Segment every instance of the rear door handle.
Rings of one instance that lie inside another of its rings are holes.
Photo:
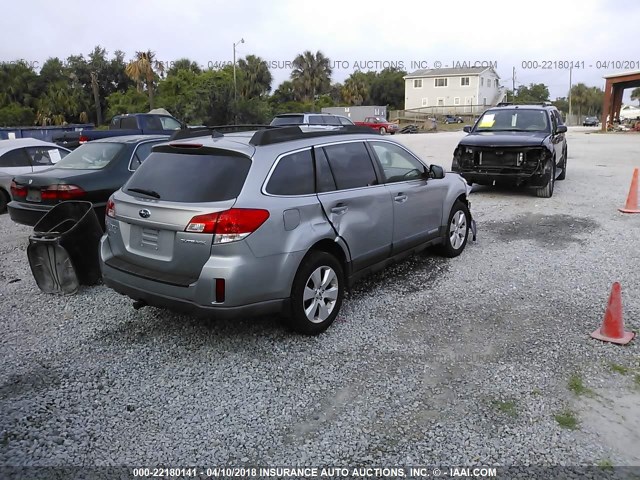
[[[394,201],[400,203],[404,203],[408,199],[407,195],[403,194],[404,193],[399,193],[394,197]]]
[[[340,215],[345,214],[348,209],[347,205],[339,204],[338,205],[330,209],[333,214]]]

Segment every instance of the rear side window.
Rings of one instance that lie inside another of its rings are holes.
[[[294,153],[281,158],[272,174],[267,186],[266,191],[271,194],[278,195],[303,195],[315,193],[313,160],[310,149],[303,151]]]
[[[341,124],[338,118],[334,116],[330,115],[328,115],[324,117],[325,124],[329,125],[333,125],[337,126],[341,125]]]
[[[286,125],[297,125],[303,123],[303,115],[289,115],[285,116],[276,117],[272,120],[271,125],[275,126]]]
[[[377,177],[367,149],[363,143],[359,142],[354,142],[327,146],[324,149],[326,155],[338,189],[346,189],[363,187],[377,184]]]
[[[29,159],[25,152],[22,148],[9,151],[0,157],[0,168],[21,167],[29,167],[30,165]]]
[[[223,201],[235,198],[239,195],[245,181],[251,165],[251,160],[244,156],[224,153],[196,154],[186,154],[167,152],[152,152],[131,177],[123,189],[126,191],[132,188],[155,191],[160,195],[159,200],[194,203]]]
[[[138,129],[138,126],[137,121],[135,117],[123,117],[121,120],[120,128],[123,129]]]
[[[336,190],[336,185],[327,159],[323,149],[317,147],[314,151],[316,163],[316,188],[318,193],[334,191]]]
[[[325,117],[320,115],[310,115],[308,121],[309,125],[324,125],[325,123]]]

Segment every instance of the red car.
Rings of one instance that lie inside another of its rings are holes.
[[[362,126],[366,126],[378,131],[382,134],[388,133],[392,134],[396,133],[399,129],[398,124],[388,122],[387,120],[381,117],[366,117],[363,122],[353,122],[357,125]]]

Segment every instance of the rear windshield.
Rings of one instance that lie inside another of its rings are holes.
[[[137,189],[155,192],[160,200],[194,203],[222,201],[237,198],[243,186],[252,161],[247,157],[236,155],[212,154],[184,154],[157,152],[152,152],[136,171],[125,185],[122,190]],[[130,194],[139,195],[135,191]]]
[[[56,168],[69,169],[88,169],[92,170],[104,168],[116,157],[125,146],[123,143],[98,142],[93,142],[82,145],[67,155],[55,164]]]
[[[283,125],[288,125],[303,124],[303,116],[301,115],[295,116],[297,115],[290,115],[286,116],[275,117],[270,124],[274,126]]]

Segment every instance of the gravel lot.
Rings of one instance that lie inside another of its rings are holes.
[[[134,312],[129,300],[101,286],[85,288],[72,297],[57,297],[41,293],[32,278],[25,254],[30,228],[14,225],[6,215],[0,216],[0,357],[0,465],[184,465],[377,466],[402,465],[640,465],[640,339],[625,347],[598,342],[588,336],[601,323],[612,282],[621,281],[626,328],[640,331],[640,215],[623,215],[616,210],[624,204],[633,167],[640,165],[640,134],[596,134],[594,129],[575,128],[568,133],[569,162],[567,180],[557,183],[553,198],[541,200],[528,191],[473,187],[472,209],[478,224],[478,242],[469,244],[463,256],[448,261],[429,253],[412,258],[362,282],[347,297],[339,320],[323,335],[311,339],[290,333],[274,318],[215,321],[196,319],[149,307]],[[429,160],[449,168],[452,152],[462,132],[397,136]],[[555,417],[559,412],[578,421],[576,429],[563,428]]]

